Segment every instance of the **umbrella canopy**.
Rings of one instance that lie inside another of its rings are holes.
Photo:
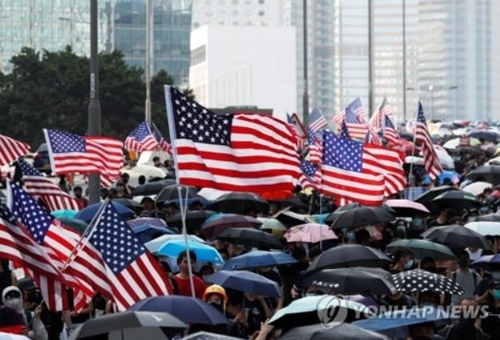
[[[210,333],[211,332],[200,331],[202,332],[197,332],[186,336],[181,339],[184,340],[238,340],[242,338],[239,338],[233,337],[220,334]]]
[[[188,248],[196,254],[197,261],[202,262],[206,262],[218,264],[222,264],[224,262],[219,252],[215,248],[205,244],[189,239],[188,240]],[[165,243],[158,249],[157,254],[161,256],[166,256],[170,257],[177,258],[180,252],[186,250],[186,245],[183,239],[174,239]]]
[[[263,267],[270,267],[289,264],[297,263],[296,259],[286,253],[282,252],[278,252],[262,251],[258,250],[256,251],[252,251],[232,258],[227,261],[220,270],[236,270],[251,269]]]
[[[488,215],[483,215],[476,217],[475,222],[486,221],[496,222],[500,222],[500,214],[486,214]]]
[[[453,190],[458,190],[450,186],[441,186],[429,190],[424,193],[415,199],[415,203],[416,202],[423,204],[427,204],[428,203],[436,197],[445,192]]]
[[[260,230],[266,231],[270,231],[272,235],[279,237],[283,236],[287,229],[280,221],[274,218],[260,218],[260,217],[256,219],[259,220],[262,224],[260,228]]]
[[[258,220],[252,217],[248,216],[233,214],[217,214],[209,218],[201,227],[201,233],[211,239],[215,237],[225,230],[229,228],[256,228],[260,227],[262,223]]]
[[[361,207],[362,207],[362,205],[356,202],[354,203],[349,203],[339,207],[333,212],[331,213],[325,218],[324,223],[329,224],[329,225],[335,221],[341,214],[343,212],[355,209]]]
[[[93,218],[97,213],[103,203],[97,203],[90,205],[80,211],[75,215],[75,219],[81,220],[90,223]],[[132,218],[135,214],[133,211],[126,207],[122,204],[118,202],[111,201],[111,203],[117,211],[120,216],[128,220],[128,219]]]
[[[141,241],[144,244],[156,238],[165,234],[173,234],[173,232],[169,230],[164,227],[159,227],[147,224],[137,226],[133,227],[132,228],[133,231]]]
[[[443,147],[446,149],[452,150],[458,148],[460,143],[460,138],[458,137],[456,137],[444,143]],[[475,146],[475,145],[479,145],[481,144],[480,141],[474,138],[471,138],[470,141],[470,145]]]
[[[413,270],[405,271],[392,275],[388,277],[389,281],[395,286],[398,291],[407,293],[431,291],[443,294],[455,294],[462,295],[464,292],[462,288],[452,279],[442,275],[419,269],[415,269]]]
[[[293,301],[287,306],[277,311],[270,319],[269,323],[281,328],[292,327],[296,327],[314,324],[325,323],[335,320],[330,320],[332,316],[338,316],[346,322],[352,321],[358,316],[361,318],[374,316],[373,312],[363,304],[353,301],[347,300],[331,295],[322,295],[318,296],[307,296]]]
[[[468,136],[481,140],[481,139],[485,141],[497,143],[499,138],[499,136],[497,132],[480,129],[476,129],[478,130],[469,131]]]
[[[70,209],[66,209],[64,210],[56,210],[51,212],[51,215],[56,218],[74,218],[78,212],[78,211]]]
[[[432,241],[441,243],[450,247],[451,248],[458,248],[475,247],[487,250],[491,249],[491,246],[486,238],[472,230],[460,225],[448,225],[450,226],[434,227],[429,229],[422,233],[421,237]]]
[[[314,221],[306,215],[296,213],[289,211],[281,211],[279,212],[273,216],[275,218],[285,225],[286,227],[290,227],[303,224],[310,223],[314,223]]]
[[[202,300],[195,297],[173,295],[165,296],[149,297],[138,302],[131,306],[128,310],[133,311],[162,312],[168,313],[185,323],[202,324],[208,325],[229,324],[228,319],[223,315],[214,307]]]
[[[344,294],[348,295],[359,294],[365,295],[376,294],[393,294],[397,292],[394,286],[386,278],[390,273],[380,268],[337,268],[335,269],[325,269],[311,274],[304,278],[304,285],[311,285],[328,289],[338,294]]]
[[[396,212],[395,216],[408,217],[412,217],[416,215],[427,215],[431,213],[423,204],[409,200],[403,199],[390,199],[385,202],[386,205],[390,207]]]
[[[132,227],[136,227],[146,225],[148,225],[161,228],[166,228],[167,224],[163,220],[159,218],[142,217],[127,221],[128,224]]]
[[[236,270],[232,271],[222,270],[205,278],[206,282],[219,285],[228,288],[247,293],[252,293],[258,295],[262,295],[270,297],[282,297],[282,292],[277,283],[261,275],[252,272]]]
[[[461,178],[461,175],[454,171],[443,171],[443,172],[439,174],[438,178],[439,182],[439,185],[444,185],[448,180],[450,184],[454,184],[459,182]],[[422,184],[427,185],[431,184],[431,181],[429,175],[425,175],[423,179]]]
[[[491,271],[492,270],[496,271],[500,271],[500,254],[495,254],[497,255],[488,255],[482,256],[471,264],[470,266],[474,268],[480,268]]]
[[[294,328],[282,335],[279,339],[288,340],[295,340],[299,339],[308,340],[319,340],[342,339],[352,339],[375,340],[390,340],[387,336],[374,332],[366,330],[348,323],[333,323],[326,325],[313,325],[297,327]]]
[[[132,191],[132,195],[135,196],[143,196],[156,195],[160,192],[166,187],[169,186],[177,184],[175,179],[165,179],[159,181],[151,182],[138,186]]]
[[[229,228],[221,232],[216,238],[230,243],[248,247],[264,248],[271,249],[282,249],[283,245],[281,241],[274,236],[259,230],[248,228]]]
[[[477,196],[483,193],[484,189],[493,187],[492,186],[492,184],[487,182],[479,181],[478,182],[474,182],[466,186],[462,189],[464,191],[472,194],[476,196]]]
[[[123,205],[133,211],[137,214],[139,214],[144,208],[140,203],[135,201],[135,200],[127,198],[115,198],[111,201],[117,202]]]
[[[373,248],[357,244],[349,244],[347,245],[341,245],[327,250],[316,258],[307,269],[306,273],[310,273],[324,269],[359,267],[381,267],[392,263],[392,260],[385,254]]]
[[[357,227],[369,225],[373,224],[386,223],[395,220],[394,215],[390,212],[394,212],[392,209],[386,206],[379,207],[361,207],[346,211],[340,214],[334,222],[333,221],[332,228],[337,229],[345,227]]]
[[[444,245],[427,240],[411,239],[401,239],[392,242],[386,246],[386,251],[391,253],[398,249],[403,248],[410,249],[413,253],[414,257],[418,259],[422,259],[425,257],[432,257],[434,260],[439,261],[455,260],[455,256],[451,250]]]
[[[465,227],[470,229],[484,236],[500,236],[500,222],[476,221],[465,224]]]
[[[212,211],[197,211],[199,210],[193,211],[191,210],[186,212],[186,227],[188,233],[194,233],[194,231],[200,230],[202,224],[209,218],[216,213]],[[169,226],[175,227],[182,231],[182,215],[179,213],[167,218],[167,222]]]
[[[338,239],[337,235],[326,225],[312,223],[308,224],[300,225],[290,228],[284,235],[288,243],[298,242],[311,243],[315,243],[326,240],[333,240]]]
[[[181,186],[181,197],[179,197],[178,186],[175,184],[166,187],[160,191],[155,199],[157,206],[162,206],[165,202],[170,201],[177,200],[181,199],[183,202],[186,198],[186,194],[188,199],[193,198],[202,198],[196,194],[199,192],[197,188],[186,186]]]
[[[88,223],[84,221],[72,218],[64,217],[62,217],[56,218],[65,225],[68,226],[82,234],[84,233],[88,226]]]
[[[158,253],[159,248],[160,248],[168,242],[170,241],[177,240],[184,240],[184,235],[176,235],[166,234],[150,241],[145,244],[145,246],[151,253],[156,254]],[[204,243],[206,242],[202,239],[196,236],[192,235],[188,235],[188,240],[194,241],[195,242]]]
[[[494,185],[500,185],[500,165],[482,165],[472,171],[468,174],[467,174],[466,178],[473,181],[485,181]]]
[[[96,318],[87,320],[83,325],[72,333],[70,339],[83,339],[101,335],[102,336],[108,334],[108,339],[139,339],[141,338],[150,340],[167,339],[181,332],[188,327],[186,324],[168,313],[148,312],[139,312],[128,311],[124,312],[106,315]]]
[[[442,208],[453,208],[454,210],[463,209],[468,209],[479,208],[484,205],[472,194],[461,190],[454,190],[452,191],[444,192],[430,201],[428,204],[435,205]]]
[[[227,213],[246,215],[250,211],[257,213],[269,213],[269,203],[257,194],[241,192],[232,192],[220,196],[217,200],[213,201],[209,208],[215,211]]]

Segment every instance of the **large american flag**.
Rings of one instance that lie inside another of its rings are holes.
[[[125,149],[129,150],[133,150],[138,152],[149,151],[153,151],[158,148],[159,144],[157,140],[153,134],[147,122],[143,121],[131,132],[125,140]]]
[[[101,184],[106,187],[110,186],[120,175],[120,171],[124,163],[123,148],[123,143],[116,139],[107,137],[95,136],[81,136],[67,132],[44,129],[44,133],[48,148],[52,169],[56,174],[75,173],[96,173],[101,175]]]
[[[406,175],[404,171],[403,166],[405,159],[404,155],[401,151],[387,148],[379,145],[368,144],[364,143],[364,163],[365,171],[374,175],[381,174],[384,178],[384,193],[385,197],[398,193],[406,188]]]
[[[195,102],[190,101],[187,97],[172,87],[166,86],[167,108],[170,124],[174,124],[175,134],[173,142],[176,153],[177,179],[183,184],[198,187],[206,187],[229,191],[239,191],[256,192],[292,190],[300,175],[300,170],[295,137],[288,124],[271,116],[252,114],[217,115]]]
[[[328,125],[327,121],[319,109],[314,109],[309,118],[309,123],[308,130],[312,130],[315,134],[317,132]]]
[[[360,118],[363,123],[365,122],[364,115],[365,117],[365,112],[360,98],[358,97],[357,97],[348,104],[347,108],[353,112]],[[338,127],[341,124],[344,119],[345,113],[345,109],[343,109],[332,117],[331,122],[335,123]]]
[[[428,130],[424,113],[423,108],[421,102],[419,102],[417,119],[415,126],[415,141],[421,143],[421,145],[424,161],[424,165],[427,172],[431,180],[433,180],[439,176],[443,171],[443,169],[440,163],[436,152],[434,148],[432,140]]]
[[[76,245],[80,239],[80,234],[64,226],[53,218],[43,207],[39,206],[33,198],[16,184],[10,182],[8,188],[8,204],[11,211],[27,229],[28,231],[38,244],[43,247],[46,252],[49,256],[53,264],[58,270],[62,270],[65,263]],[[60,295],[65,293],[67,287],[74,289],[74,307],[76,311],[80,310],[85,307],[87,303],[91,301],[94,291],[90,284],[69,274],[63,273],[64,278],[67,286],[62,285]]]
[[[287,123],[293,134],[296,141],[297,148],[300,150],[304,149],[305,144],[304,139],[299,130],[300,130],[297,125],[297,123],[287,112]]]
[[[6,136],[0,135],[0,166],[8,164],[22,156],[23,156],[29,153],[30,149],[29,144],[21,142],[14,139]]]
[[[325,194],[337,197],[341,197],[367,205],[381,205],[384,198],[385,185],[384,176],[380,174],[374,174],[370,167],[371,163],[371,156],[366,152],[363,143],[338,137],[329,132],[325,131],[323,133],[322,190]]]
[[[17,160],[23,176],[23,181],[25,186],[25,190],[31,195],[36,198],[40,198],[49,210],[53,211],[58,210],[67,210],[65,209],[79,210],[76,200],[68,194],[64,192],[51,180],[45,177],[35,168],[22,158]]]
[[[300,186],[304,189],[312,188],[313,189],[319,190],[321,186],[321,167],[305,160],[301,160],[301,168],[302,172],[299,181]]]
[[[315,164],[319,164],[321,163],[322,153],[322,143],[319,136],[310,129],[309,130],[308,139],[309,147],[308,145],[309,158],[310,162]]]
[[[144,246],[130,227],[120,216],[109,200],[104,202],[95,219],[84,235],[83,239],[69,265],[73,268],[73,262],[78,261],[78,257],[85,256],[81,249],[90,248],[99,253],[103,261],[103,267],[107,275],[107,281],[110,291],[102,290],[99,286],[99,291],[105,296],[111,298],[116,305],[118,311],[124,311],[137,302],[147,297],[169,295],[172,288],[167,284],[168,280],[157,262]]]
[[[67,304],[67,294],[61,290],[64,285],[64,278],[60,272],[53,264],[49,256],[45,251],[34,239],[27,230],[17,219],[4,204],[0,204],[0,257],[4,259],[12,261],[16,267],[21,267],[27,269],[37,283],[41,290],[42,295],[48,308],[53,311],[62,311]]]

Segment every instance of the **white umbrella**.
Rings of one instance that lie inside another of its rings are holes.
[[[166,172],[160,168],[151,165],[139,164],[134,167],[131,170],[135,172],[143,175],[147,178],[151,178],[158,177],[163,178],[166,176]]]
[[[209,188],[203,188],[196,194],[208,200],[209,201],[214,201],[220,197],[225,194],[230,193],[230,191],[225,191]]]
[[[462,189],[463,191],[468,192],[476,196],[483,193],[484,189],[493,187],[492,186],[492,184],[487,182],[477,181],[479,182],[474,182],[466,186]]]
[[[458,148],[460,142],[460,138],[455,138],[446,142],[443,146],[446,149],[454,149]]]
[[[449,170],[453,170],[454,168],[454,163],[452,158],[446,151],[446,150],[439,148],[435,148],[440,164],[442,165],[444,169]]]
[[[483,236],[500,236],[500,222],[481,221],[479,222],[471,222],[466,224],[465,227],[482,235]]]

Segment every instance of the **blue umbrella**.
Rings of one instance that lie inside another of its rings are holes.
[[[227,261],[221,269],[224,270],[236,270],[249,269],[263,267],[268,267],[280,265],[291,264],[298,262],[296,259],[286,253],[282,252],[275,252],[256,250],[258,251],[252,251],[248,253],[240,255],[231,259]]]
[[[439,185],[444,185],[444,182],[447,178],[452,184],[455,180],[459,180],[461,179],[461,175],[454,171],[444,171],[438,176],[439,180]],[[425,175],[422,184],[429,184],[431,183],[430,179],[428,175]]]
[[[497,270],[497,272],[500,268],[500,254],[495,254],[497,255],[486,255],[482,256],[471,264],[471,267],[476,268],[481,268],[487,270]]]
[[[277,283],[261,275],[247,271],[236,270],[232,271],[223,270],[209,276],[204,280],[209,283],[217,284],[224,287],[244,292],[271,297],[282,297],[282,293]]]
[[[131,227],[134,232],[139,238],[143,244],[144,244],[150,241],[157,236],[160,236],[164,234],[174,234],[173,232],[169,230],[164,227],[159,227],[145,223],[146,224],[138,225],[140,226]]]
[[[77,213],[74,218],[90,223],[93,218],[97,213],[99,209],[103,203],[96,203],[88,206]],[[118,202],[111,201],[111,203],[116,210],[117,210],[118,214],[126,219],[132,218],[135,214],[133,211],[126,207],[122,204]]]
[[[193,251],[196,255],[198,262],[208,262],[218,264],[222,264],[224,262],[220,254],[215,248],[205,244],[192,240],[188,240],[188,244],[189,250]],[[158,249],[157,255],[162,256],[167,256],[177,258],[180,252],[186,250],[184,239],[175,239],[177,240],[168,241]]]
[[[52,212],[51,213],[52,216],[56,218],[74,218],[76,214],[77,216],[78,211],[70,209],[67,209],[63,210],[56,210]]]
[[[166,296],[150,297],[137,302],[127,310],[132,311],[167,312],[180,320],[187,323],[211,325],[228,324],[228,319],[215,308],[204,301],[200,299],[191,297],[183,296],[172,295]]]
[[[394,339],[406,339],[409,333],[408,326],[429,322],[433,322],[437,328],[449,323],[450,319],[449,313],[443,309],[428,306],[421,308],[414,308],[403,310],[398,310],[382,314],[375,318],[356,321],[352,323],[354,325],[364,329],[380,333],[388,336]]]

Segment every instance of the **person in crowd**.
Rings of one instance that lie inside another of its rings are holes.
[[[107,198],[112,199],[119,198],[118,194],[118,190],[115,188],[111,188],[108,190],[107,197]],[[123,188],[121,190],[123,195]]]
[[[431,291],[426,291],[422,292],[418,292],[418,305],[419,307],[423,307],[428,306],[437,307],[441,305],[441,297],[439,293]]]
[[[69,193],[70,189],[70,186],[66,180],[66,175],[59,175],[59,180],[58,185],[61,191],[66,192],[64,193]]]
[[[117,187],[119,183],[123,184],[124,191],[123,193],[123,197],[128,198],[132,198],[132,192],[134,188],[129,185],[130,176],[128,173],[124,172],[121,176],[117,185]]]
[[[355,243],[358,244],[366,246],[369,246],[371,238],[371,236],[369,232],[365,229],[363,228],[359,228],[355,233]]]
[[[7,333],[28,336],[29,334],[29,329],[26,325],[21,315],[13,308],[2,305],[0,305],[0,333]]]
[[[426,230],[426,222],[425,218],[421,215],[417,214],[412,219],[411,224],[409,230],[409,238],[420,238],[421,233]]]
[[[411,269],[414,263],[413,257],[413,253],[408,249],[399,249],[395,251],[393,255],[394,263],[391,269],[389,270],[393,273],[398,273],[407,270]]]
[[[247,319],[248,325],[247,330],[249,334],[253,334],[256,331],[260,329],[260,324],[272,316],[272,311],[270,307],[270,303],[266,297],[261,295],[257,295],[249,293],[245,293],[243,305]]]
[[[468,339],[485,340],[492,338],[476,326],[477,316],[475,309],[477,308],[478,304],[473,298],[463,298],[459,303],[461,309],[461,313],[458,322],[443,328],[438,334],[442,336],[446,340],[463,340]]]
[[[156,167],[160,168],[164,168],[164,164],[163,164],[158,156],[154,156],[156,157],[153,157],[152,162],[153,160],[153,165]]]
[[[144,175],[140,175],[138,178],[138,184],[139,186],[142,185],[146,184],[146,177]]]
[[[388,306],[392,306],[397,307],[404,309],[408,309],[414,307],[415,303],[410,296],[406,295],[401,292],[396,292],[395,294],[387,295],[383,297],[379,300],[380,304]]]
[[[246,252],[243,246],[235,244],[229,244],[228,249],[230,256],[230,258],[232,258],[243,254],[246,253]]]
[[[0,291],[2,291],[7,287],[12,285],[12,278],[11,271],[9,268],[9,262],[5,260],[0,260]]]
[[[140,217],[158,217],[158,213],[157,208],[153,199],[147,196],[142,198],[141,203],[144,209],[143,210],[140,214]]]
[[[238,332],[242,338],[248,339],[248,334],[250,334],[248,330],[249,324],[248,318],[249,316],[248,309],[245,310],[242,305],[244,296],[243,297],[243,293],[231,290],[227,290],[226,293],[228,298],[226,305],[226,310],[225,314],[228,319],[236,325]]]
[[[409,336],[406,340],[438,340],[443,338],[435,333],[435,324],[432,322],[426,322],[412,325],[408,327],[409,332]]]
[[[63,318],[65,322],[65,329],[62,331],[69,337],[72,332],[83,325],[86,321],[90,319],[94,309],[93,302],[92,300],[81,310],[77,312],[74,309],[73,303],[74,299],[74,294],[72,289],[68,289],[68,300],[70,303],[70,309],[63,311]]]
[[[79,186],[75,186],[73,189],[73,193],[78,206],[79,210],[81,210],[88,206],[89,202],[88,201],[84,196],[83,198],[83,192],[81,187]]]
[[[206,278],[211,275],[214,274],[215,271],[212,265],[210,264],[204,264],[200,269],[197,275],[205,281]]]
[[[419,264],[420,268],[420,269],[434,273],[437,273],[437,268],[436,261],[431,257],[425,257],[421,259]]]
[[[226,248],[221,248],[223,249],[219,249],[218,251],[222,258],[225,263],[230,258],[228,249]]]
[[[258,268],[258,274],[259,274],[263,276],[272,281],[276,282],[282,292],[283,292],[283,281],[281,276],[278,271],[271,267],[262,267]],[[270,300],[272,309],[274,312],[282,308],[283,308],[284,299],[282,298],[273,299],[275,298],[271,299]]]
[[[174,276],[178,289],[179,295],[188,296],[192,296],[190,281],[192,277],[195,292],[195,296],[201,299],[202,298],[206,288],[204,281],[194,274],[195,272],[194,268],[196,264],[197,259],[196,255],[193,251],[189,251],[189,255],[191,263],[191,270],[192,276],[190,276],[188,261],[188,256],[186,250],[179,253],[177,260],[177,264],[180,270],[178,274]]]
[[[493,339],[500,339],[500,327],[498,327],[498,322],[500,318],[500,281],[490,281],[487,292],[479,299],[477,301],[479,305],[488,307],[487,314],[482,316],[480,320],[480,325],[481,329]]]
[[[469,255],[467,251],[463,250],[457,256],[457,261],[458,269],[451,274],[451,278],[464,290],[464,295],[453,295],[451,303],[454,305],[458,305],[462,298],[474,298],[474,294],[475,290],[481,279],[479,275],[474,271],[469,268]]]
[[[428,223],[428,227],[431,228],[432,227],[448,225],[448,217],[449,209],[445,209],[441,210],[437,218],[433,220],[432,220]]]
[[[116,197],[113,198],[127,198],[126,196],[126,192],[124,184],[120,182],[119,181],[116,185],[115,189],[116,191]]]
[[[292,299],[298,299],[305,295],[309,287],[306,287],[303,282],[303,275],[304,271],[302,271],[294,283],[290,292]],[[314,246],[309,249],[308,256],[308,264],[311,264],[322,252],[321,248],[318,246]]]

